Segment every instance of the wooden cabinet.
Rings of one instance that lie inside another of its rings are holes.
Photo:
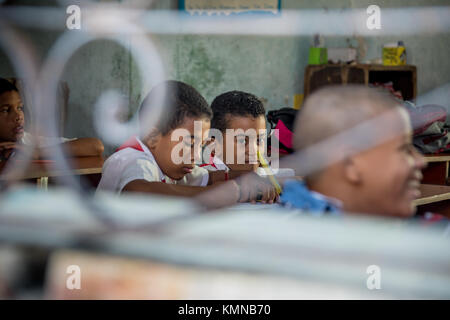
[[[401,91],[404,100],[412,100],[416,98],[417,90],[417,82],[416,67],[411,65],[397,66],[390,66],[363,64],[348,65],[344,64],[328,64],[324,65],[308,65],[305,70],[304,77],[304,94],[305,98],[310,94],[321,87],[332,84],[361,84],[368,85],[372,83],[386,83],[392,81],[394,90]]]
[[[427,212],[437,213],[450,218],[450,186],[432,185],[422,184],[420,188],[421,194],[420,198],[414,201],[414,203],[417,207],[417,214],[421,215]]]
[[[450,181],[449,176],[449,172],[450,154],[444,153],[445,154],[431,155],[425,155],[425,160],[427,164],[426,168],[422,170],[423,176],[422,183],[428,184],[443,185],[448,185]]]

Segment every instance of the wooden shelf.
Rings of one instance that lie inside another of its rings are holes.
[[[422,184],[420,188],[422,194],[420,198],[414,201],[414,203],[417,207],[417,214],[423,214],[427,212],[437,213],[450,218],[450,186],[444,186],[434,185]]]
[[[449,200],[450,200],[450,186],[431,185],[427,184],[422,184],[420,189],[422,194],[420,198],[414,201],[415,205],[423,205],[442,201]]]
[[[424,158],[427,164],[426,168],[422,170],[423,176],[422,183],[427,184],[444,185],[448,185],[449,175],[449,170],[450,154],[446,153],[435,155],[425,155]]]
[[[305,70],[304,77],[304,94],[305,98],[314,91],[324,86],[332,84],[361,84],[368,85],[375,82],[384,83],[392,81],[394,89],[402,92],[404,100],[415,100],[417,93],[417,67],[412,65],[396,66],[388,66],[372,64],[355,64],[351,65],[343,64],[326,64],[324,65],[308,65]]]

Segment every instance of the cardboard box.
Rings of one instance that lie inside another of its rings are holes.
[[[404,46],[399,46],[395,47],[383,47],[383,55],[382,53],[383,61],[383,65],[390,66],[394,66],[405,65],[406,63],[406,50]]]

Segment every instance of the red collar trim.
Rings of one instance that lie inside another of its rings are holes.
[[[133,136],[125,142],[118,148],[117,147],[116,152],[127,148],[131,148],[137,150],[141,152],[145,152],[141,145],[136,136]],[[166,183],[166,181],[164,177],[161,181],[161,182]]]
[[[216,169],[217,169],[217,168],[214,162],[214,156],[212,153],[210,156],[209,163],[201,164],[200,167],[204,167],[210,165]]]
[[[132,148],[139,151],[144,152],[144,150],[138,140],[136,136],[133,136],[125,142],[118,148],[117,147],[116,152],[127,148]]]

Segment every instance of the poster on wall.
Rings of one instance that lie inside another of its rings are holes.
[[[184,11],[192,15],[206,15],[210,16],[214,15],[223,16],[249,14],[257,13],[258,14],[264,13],[278,15],[281,11],[281,0],[179,0],[179,10]]]

